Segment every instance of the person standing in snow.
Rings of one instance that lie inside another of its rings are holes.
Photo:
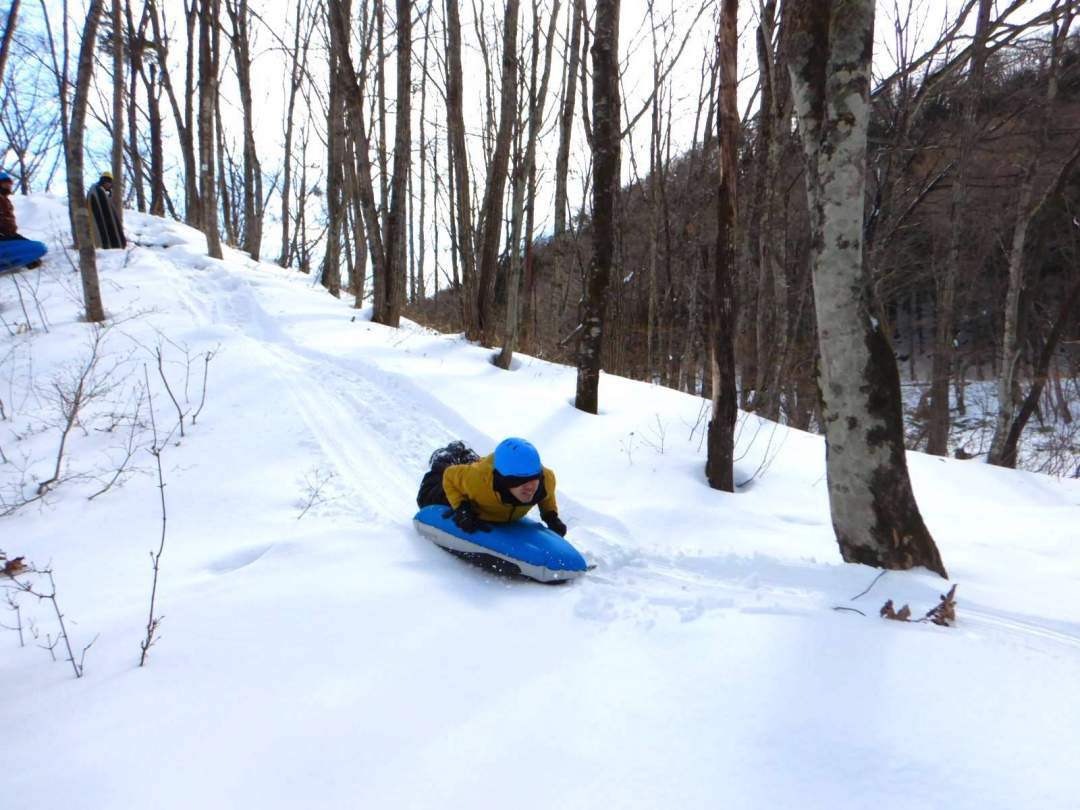
[[[110,172],[104,172],[97,183],[90,187],[87,197],[87,201],[93,220],[98,246],[105,249],[125,248],[127,243],[122,227],[112,207],[112,195],[113,179]]]
[[[30,240],[18,233],[14,207],[10,199],[13,192],[13,177],[0,169],[0,273],[17,271],[22,268],[32,269],[41,265],[41,258],[47,251],[45,244],[41,242]]]
[[[435,453],[432,458],[432,470],[425,476],[417,500],[419,507],[440,504],[450,506],[454,523],[465,532],[488,531],[491,523],[506,523],[521,519],[535,506],[539,506],[542,520],[553,531],[564,537],[568,529],[559,516],[555,495],[556,483],[554,472],[541,464],[539,453],[530,442],[519,438],[509,438],[501,441],[493,453],[481,459],[459,442]],[[466,463],[453,463],[443,469],[439,487],[439,459],[446,456]]]

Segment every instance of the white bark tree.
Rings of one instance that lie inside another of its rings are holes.
[[[844,561],[902,570],[921,565],[947,578],[945,567],[915,501],[906,464],[898,371],[891,347],[872,311],[864,264],[863,239],[871,67],[875,0],[805,0],[793,9],[789,69],[806,166],[806,181],[811,223],[811,265],[820,354],[819,383],[826,440],[828,490],[833,525]]]

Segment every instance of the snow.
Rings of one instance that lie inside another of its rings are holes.
[[[14,631],[0,631],[0,753],[7,797],[43,808],[598,808],[1003,808],[1076,808],[1080,705],[1080,482],[913,454],[908,458],[920,505],[958,590],[956,627],[886,622],[876,612],[887,598],[923,616],[949,585],[926,570],[887,573],[842,563],[830,528],[821,438],[742,416],[734,496],[709,490],[703,476],[706,402],[660,387],[603,375],[598,417],[573,409],[574,370],[520,355],[511,373],[492,366],[489,351],[405,321],[399,330],[382,327],[297,274],[229,252],[223,262],[206,258],[204,237],[176,223],[126,212],[131,250],[98,252],[103,296],[111,321],[101,365],[113,387],[87,410],[70,439],[63,484],[0,522],[0,550],[54,570],[58,596],[77,655],[88,642],[83,679],[38,646],[57,626],[50,605],[18,593],[26,647]],[[527,436],[558,475],[560,506],[572,541],[598,568],[577,582],[555,587],[498,578],[446,554],[413,532],[414,494],[431,451],[459,437],[484,454],[506,435]],[[78,278],[63,250],[67,213],[56,197],[17,198],[21,232],[51,244],[43,270],[16,278],[0,280],[0,401],[1,491],[8,500],[52,474],[59,435],[49,381],[85,359],[91,328],[82,322]],[[155,365],[159,347],[170,384],[189,417],[162,450],[168,520],[156,606],[164,619],[145,668],[137,667],[162,519],[149,431],[139,431],[133,472],[92,501],[122,457],[127,426],[106,433],[110,413],[130,413],[147,377],[161,437],[179,421]],[[203,410],[195,423],[206,352],[211,352]],[[0,624],[15,625],[15,611],[0,610]]]

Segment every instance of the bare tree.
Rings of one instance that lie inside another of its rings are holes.
[[[950,421],[949,384],[952,373],[956,289],[960,271],[963,236],[968,217],[966,213],[971,157],[978,130],[979,115],[986,61],[986,48],[993,0],[979,0],[979,10],[974,38],[972,42],[970,64],[965,90],[960,102],[964,108],[960,127],[958,151],[953,179],[949,217],[950,221],[949,244],[945,266],[938,282],[935,316],[935,341],[932,363],[927,444],[927,452],[936,455],[947,455]]]
[[[290,247],[292,238],[290,234],[293,157],[293,147],[296,101],[302,85],[310,40],[316,15],[311,13],[307,0],[297,0],[294,21],[293,44],[289,54],[289,88],[284,123],[284,147],[281,194],[282,249],[277,263],[283,267],[288,267],[292,258]],[[306,27],[302,27],[301,20],[308,20]]]
[[[538,136],[542,125],[551,65],[553,44],[560,4],[560,0],[554,0],[546,40],[543,72],[538,81],[540,15],[538,2],[533,1],[534,30],[532,52],[532,62],[528,112],[529,121],[524,154],[515,167],[512,182],[510,255],[510,271],[507,284],[507,306],[503,345],[497,359],[497,365],[504,369],[510,369],[519,327],[519,292],[522,276],[522,262],[520,248],[526,193],[535,194],[534,177]],[[524,236],[526,245],[530,245],[532,238],[531,217]]]
[[[719,64],[719,112],[717,116],[719,152],[718,224],[711,314],[712,338],[712,415],[708,428],[707,478],[711,487],[734,493],[734,433],[737,417],[737,397],[735,375],[735,299],[737,212],[737,150],[740,131],[740,121],[737,106],[737,22],[738,0],[722,0],[718,38]]]
[[[793,7],[789,72],[805,156],[807,193],[811,222],[811,261],[820,355],[819,384],[826,441],[828,490],[834,529],[844,561],[901,569],[923,566],[945,577],[945,567],[915,502],[906,465],[898,372],[892,350],[872,310],[864,272],[863,240],[870,88],[870,64],[873,51],[874,0],[808,0]]]
[[[390,185],[390,204],[386,224],[384,273],[375,275],[373,287],[373,321],[398,327],[407,273],[407,246],[406,235],[408,195],[407,183],[411,168],[411,55],[412,37],[411,16],[412,0],[397,0],[397,59],[396,63],[397,101],[392,181]]]
[[[579,348],[575,407],[592,414],[598,413],[598,388],[609,281],[614,258],[616,223],[616,203],[620,182],[621,135],[618,51],[620,0],[597,0],[595,27],[592,48],[593,69],[592,150],[594,169],[593,196],[593,252],[589,266]]]
[[[184,165],[185,202],[184,219],[185,223],[198,228],[203,227],[199,164],[203,160],[201,139],[197,156],[193,107],[195,98],[194,85],[194,63],[201,50],[196,41],[196,24],[199,20],[201,0],[184,0],[186,48],[185,52],[185,84],[177,91],[169,68],[168,36],[165,31],[164,12],[157,7],[157,0],[145,0],[149,9],[159,78],[172,110]],[[209,145],[209,158],[212,162],[213,142],[213,133],[208,131]],[[183,107],[179,104],[182,93]]]
[[[112,30],[111,34],[112,56],[112,113],[111,126],[112,130],[111,173],[113,177],[113,187],[111,197],[111,205],[116,215],[118,226],[123,228],[124,176],[124,48],[122,0],[112,0],[111,15]]]
[[[585,0],[574,0],[568,22],[571,32],[568,49],[563,88],[562,107],[559,125],[559,144],[555,172],[555,196],[554,233],[556,237],[560,235],[566,230],[567,204],[567,179],[572,130],[575,108],[577,75],[579,71],[581,32],[585,16]]]
[[[326,106],[327,120],[326,137],[327,141],[326,192],[327,225],[326,244],[320,282],[332,296],[340,298],[341,286],[341,240],[346,216],[344,195],[344,167],[346,152],[346,138],[345,111],[341,82],[334,80],[340,68],[338,62],[343,45],[338,27],[331,25],[327,63],[330,74],[329,89]],[[342,12],[348,19],[351,15],[351,3],[347,0],[342,1]]]
[[[214,149],[215,140],[214,115],[215,101],[218,97],[219,20],[220,0],[198,0],[199,41],[199,113],[198,117],[200,168],[199,174],[202,226],[207,239],[208,254],[213,258],[222,259],[223,255],[218,225]]]
[[[79,254],[79,266],[87,321],[95,323],[105,320],[96,265],[96,255],[90,227],[90,215],[86,204],[83,180],[83,147],[87,104],[93,69],[93,53],[103,0],[91,0],[83,30],[83,37],[80,49],[75,92],[72,102],[71,118],[66,146],[66,157],[68,200],[72,215],[75,241]]]
[[[491,163],[489,168],[482,212],[481,227],[476,334],[467,336],[480,340],[486,345],[493,345],[496,335],[493,308],[494,287],[498,261],[498,249],[503,229],[503,205],[517,97],[517,44],[519,0],[506,0],[502,52],[502,66],[499,121]]]
[[[447,84],[446,93],[448,152],[452,169],[450,177],[452,206],[456,211],[456,223],[452,222],[452,237],[456,236],[457,254],[460,258],[464,329],[467,335],[475,335],[478,330],[475,248],[470,195],[471,181],[469,172],[463,109],[462,65],[461,52],[462,42],[458,0],[446,0],[446,40]]]
[[[1018,376],[1021,354],[1019,331],[1020,299],[1024,284],[1025,252],[1029,227],[1056,188],[1067,178],[1080,158],[1080,138],[1075,143],[1070,154],[1049,186],[1040,193],[1036,194],[1036,177],[1051,139],[1064,48],[1073,19],[1078,12],[1074,3],[1055,0],[1053,10],[1065,9],[1064,18],[1054,20],[1045,104],[1036,145],[1022,175],[1017,193],[1017,210],[1008,257],[1008,283],[1000,351],[1000,375],[998,385],[998,404],[994,435],[987,461],[992,464],[1008,466],[1008,455],[1015,464],[1015,446],[1007,455],[1006,442],[1020,404]]]
[[[226,0],[226,9],[231,25],[229,34],[232,47],[243,117],[243,196],[244,230],[242,247],[255,260],[259,260],[261,249],[263,209],[263,194],[262,171],[256,151],[251,76],[252,63],[249,21],[251,13],[248,7],[248,0]]]
[[[5,70],[15,32],[17,25],[18,13],[20,4],[20,0],[11,0],[11,5],[8,13],[2,41],[0,41],[0,86],[2,86],[5,75]]]

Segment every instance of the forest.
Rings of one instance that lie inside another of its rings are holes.
[[[578,367],[576,407],[592,414],[602,409],[601,371],[697,394],[710,402],[706,475],[713,488],[730,491],[738,410],[826,436],[834,527],[846,560],[945,571],[911,493],[903,453],[911,450],[1080,477],[1080,44],[1074,2],[759,0],[507,0],[497,3],[451,0],[300,0],[288,5],[247,0],[104,0],[13,3],[5,16],[0,61],[0,156],[22,191],[66,194],[88,322],[106,320],[83,178],[110,170],[113,206],[176,219],[205,232],[208,256],[221,258],[223,244],[296,271],[390,327],[405,317],[491,348],[493,364],[511,370],[515,351]]]

